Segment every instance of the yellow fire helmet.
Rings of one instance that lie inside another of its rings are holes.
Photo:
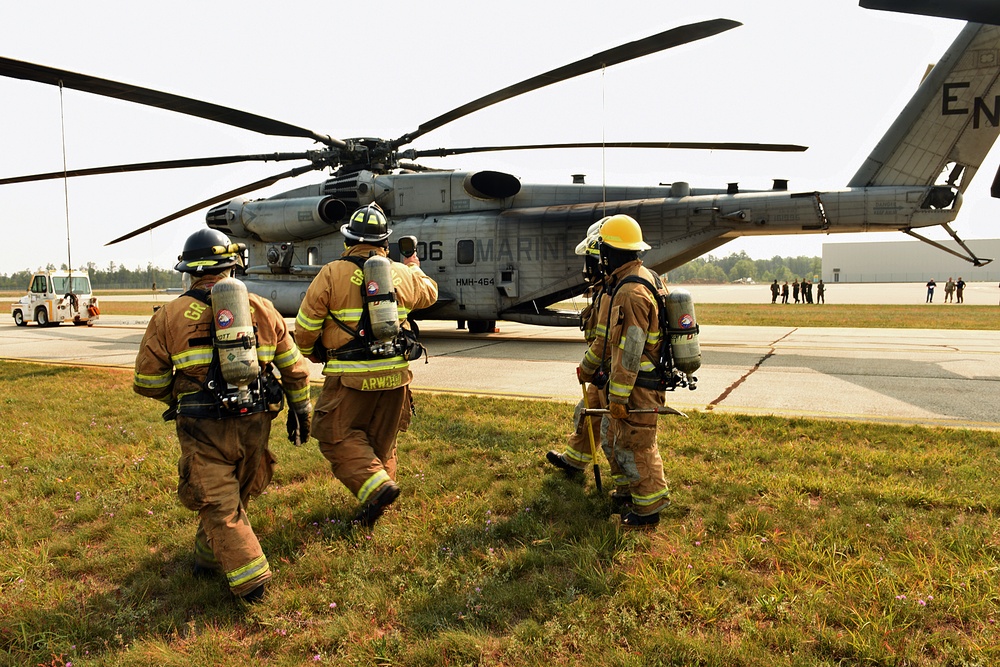
[[[624,250],[640,251],[649,249],[652,247],[643,241],[641,229],[636,220],[627,215],[619,214],[608,218],[600,228],[600,234],[602,242],[613,248]]]

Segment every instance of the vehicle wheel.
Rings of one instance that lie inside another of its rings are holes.
[[[35,320],[39,326],[49,326],[49,321],[47,311],[43,308],[41,308],[36,311]]]
[[[18,311],[14,311],[13,316],[14,321],[17,326],[26,326],[26,322],[24,318],[23,312],[20,310],[16,310]]]
[[[467,325],[468,329],[471,334],[480,334],[493,333],[495,328],[495,320],[470,320]]]

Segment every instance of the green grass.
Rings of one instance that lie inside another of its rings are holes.
[[[196,517],[175,501],[177,441],[155,402],[131,394],[129,371],[0,363],[0,500],[5,512],[0,534],[0,663],[12,665],[556,665],[993,665],[1000,661],[997,638],[1000,621],[1000,435],[993,433],[695,413],[689,420],[662,419],[658,436],[674,501],[655,533],[622,532],[590,479],[585,487],[565,479],[542,462],[545,450],[561,447],[571,422],[572,405],[418,394],[415,424],[400,439],[400,500],[371,532],[350,527],[355,501],[332,477],[314,442],[296,449],[282,439],[283,424],[276,422],[271,445],[279,460],[273,484],[250,508],[250,516],[276,574],[265,603],[249,608],[232,601],[222,580],[194,579],[190,570]]]
[[[770,304],[728,304],[708,303],[695,305],[699,323],[705,325],[883,328],[951,329],[956,330],[994,330],[997,326],[998,307],[994,306],[961,305],[955,306],[929,306],[925,304],[899,305],[814,304],[785,306]]]

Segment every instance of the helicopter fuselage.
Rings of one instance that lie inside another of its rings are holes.
[[[644,264],[663,274],[739,236],[905,230],[943,224],[957,217],[962,195],[951,186],[869,187],[822,191],[789,191],[780,180],[772,190],[756,191],[693,189],[686,183],[642,187],[571,184],[522,186],[515,177],[497,172],[437,172],[380,174],[361,172],[254,202],[237,198],[210,211],[208,225],[248,244],[249,260],[245,281],[250,290],[272,300],[285,316],[294,316],[311,279],[325,263],[337,259],[345,248],[338,228],[344,211],[375,201],[391,216],[394,237],[415,236],[422,269],[439,283],[440,299],[435,306],[416,315],[417,319],[508,320],[537,324],[578,325],[576,313],[551,307],[584,291],[583,260],[573,252],[591,224],[605,216],[624,213],[636,218],[651,249],[643,255]],[[398,258],[398,248],[390,237],[390,254]]]

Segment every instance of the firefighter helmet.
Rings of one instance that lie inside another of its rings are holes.
[[[189,236],[184,245],[182,254],[177,257],[179,261],[174,267],[177,271],[195,274],[215,274],[241,263],[240,255],[245,246],[241,244],[232,243],[226,235],[216,229],[206,228],[198,231]]]
[[[620,250],[640,251],[651,249],[649,245],[643,241],[641,229],[635,219],[627,215],[619,214],[607,219],[601,227],[600,234],[603,243],[613,248]]]
[[[391,234],[386,216],[377,204],[370,204],[356,210],[350,217],[349,222],[340,228],[342,234],[349,240],[357,242],[378,243],[386,240]]]

